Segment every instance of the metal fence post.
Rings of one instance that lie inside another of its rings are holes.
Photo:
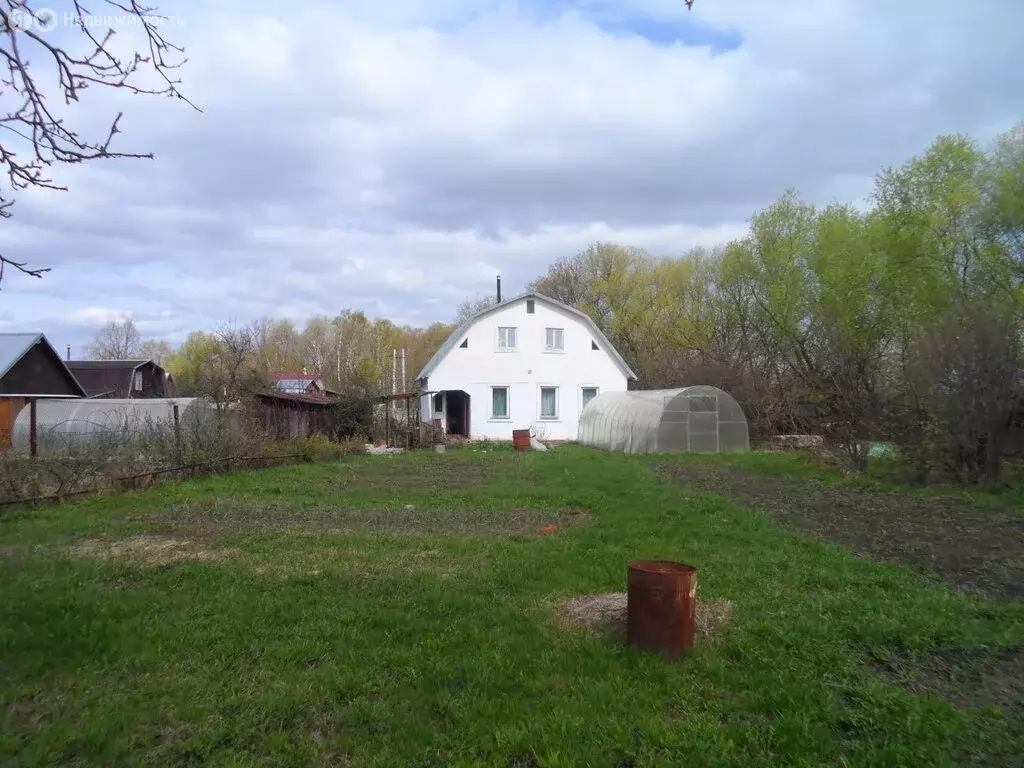
[[[29,400],[30,416],[30,455],[34,457],[37,455],[37,400],[33,398]]]
[[[178,459],[180,460],[182,454],[181,435],[180,422],[179,405],[175,403],[172,408],[173,414],[175,441],[175,448]]]

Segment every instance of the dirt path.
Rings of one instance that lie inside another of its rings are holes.
[[[819,483],[764,475],[744,468],[720,463],[695,463],[659,462],[655,469],[667,479],[705,491],[723,494],[749,507],[764,510],[778,522],[852,548],[857,553],[877,560],[910,564],[938,575],[953,586],[995,596],[1024,598],[1024,518],[1004,509],[981,508],[952,500],[903,493],[842,488]]]

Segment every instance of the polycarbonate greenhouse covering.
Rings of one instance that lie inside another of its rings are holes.
[[[173,406],[178,405],[180,422],[183,427],[194,427],[197,420],[212,420],[214,416],[214,405],[200,398],[134,399],[39,399],[36,404],[37,438],[40,451],[61,453],[100,435],[133,436],[150,427],[173,428]],[[30,407],[26,404],[18,414],[12,429],[12,446],[14,451],[30,451]]]
[[[644,390],[603,393],[592,399],[583,409],[579,418],[578,441],[582,444],[611,451],[635,454],[681,452],[719,453],[748,451],[750,447],[748,424],[742,409],[731,395],[715,387],[702,385],[670,390]]]

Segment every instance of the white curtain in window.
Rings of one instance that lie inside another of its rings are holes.
[[[499,348],[513,349],[516,348],[516,327],[499,327]]]
[[[507,388],[502,387],[492,389],[492,416],[499,418],[504,418],[508,416],[508,392]]]
[[[582,393],[582,405],[585,407],[589,401],[596,397],[598,392],[597,388],[583,388]]]
[[[541,388],[541,418],[557,418],[557,388]]]

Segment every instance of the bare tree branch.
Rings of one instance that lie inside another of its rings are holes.
[[[75,164],[97,159],[120,158],[153,158],[152,153],[121,152],[111,148],[124,114],[119,111],[99,138],[83,137],[52,110],[48,97],[62,96],[65,105],[80,101],[89,87],[100,86],[125,90],[132,94],[161,95],[178,99],[199,110],[179,92],[175,71],[185,64],[184,49],[169,42],[160,30],[168,20],[156,14],[157,9],[142,5],[136,0],[101,0],[105,10],[115,10],[118,17],[143,33],[145,41],[126,61],[116,56],[111,45],[116,33],[109,16],[93,14],[81,0],[73,0],[74,11],[68,13],[85,44],[85,54],[74,54],[46,38],[58,21],[57,14],[47,8],[33,9],[34,0],[0,0],[0,130],[0,166],[7,174],[9,190],[0,190],[0,218],[10,218],[15,192],[31,187],[67,191],[49,175],[54,164]],[[56,76],[56,85],[49,94],[34,76],[32,57],[39,56]],[[38,279],[50,268],[34,268],[0,253],[0,283],[6,264]],[[148,72],[157,74],[158,84],[151,86],[141,81]],[[98,27],[93,23],[96,19],[105,20]]]

